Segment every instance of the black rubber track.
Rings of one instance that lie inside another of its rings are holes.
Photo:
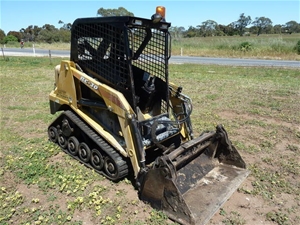
[[[69,111],[64,111],[57,119],[52,122],[48,129],[52,126],[56,127],[56,126],[61,124],[62,118],[66,118],[70,121],[77,126],[75,129],[79,129],[86,134],[89,138],[97,146],[102,150],[101,155],[105,154],[111,158],[115,163],[117,166],[119,172],[117,176],[115,177],[110,177],[102,171],[95,170],[89,163],[86,163],[80,160],[80,158],[69,153],[67,149],[63,149],[64,153],[65,152],[72,157],[76,159],[88,167],[93,169],[97,172],[113,181],[117,181],[128,175],[128,171],[129,171],[127,162],[125,161],[123,156],[122,156],[113,148],[98,134],[92,129],[81,119],[74,113],[72,111],[68,110]]]

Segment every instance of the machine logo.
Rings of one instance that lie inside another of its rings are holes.
[[[97,90],[98,90],[98,85],[95,84],[82,76],[80,77],[80,81],[91,87],[92,89]]]

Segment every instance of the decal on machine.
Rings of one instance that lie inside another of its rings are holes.
[[[95,90],[98,90],[98,85],[95,84],[82,76],[80,77],[80,81],[86,84],[87,85],[91,88]]]

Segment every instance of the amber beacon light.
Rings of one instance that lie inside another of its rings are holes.
[[[165,7],[161,6],[157,6],[156,9],[156,13],[161,15],[164,20],[165,18]]]
[[[156,9],[156,13],[154,15],[153,14],[151,18],[154,23],[157,23],[161,21],[165,22],[165,7],[161,6],[157,6]]]

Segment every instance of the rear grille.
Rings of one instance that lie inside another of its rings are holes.
[[[165,81],[166,71],[166,61],[165,57],[166,53],[166,47],[165,40],[167,33],[160,31],[156,29],[151,30],[152,35],[151,39],[146,46],[142,53],[137,60],[132,61],[132,64],[149,73],[153,76],[158,77],[164,81]],[[128,30],[129,36],[130,46],[134,53],[136,52],[143,42],[146,36],[146,32],[144,28],[133,28]]]
[[[137,67],[151,75],[160,78],[162,81],[167,82],[167,64],[166,60],[167,55],[166,44],[167,33],[156,29],[151,29],[152,37],[136,60],[132,60],[132,65]],[[143,43],[147,34],[145,28],[132,28],[128,30],[129,40],[129,45],[133,52],[137,52],[139,48]],[[162,98],[161,105],[161,113],[167,113],[167,106],[166,102]]]
[[[167,87],[161,86],[168,83],[167,78],[167,44],[168,32],[153,28],[149,28],[146,26],[138,26],[128,25],[124,22],[119,21],[111,23],[105,20],[102,22],[95,20],[88,20],[83,23],[76,23],[72,29],[72,48],[71,59],[75,61],[88,75],[97,79],[101,82],[105,83],[122,92],[133,107],[136,107],[135,101],[136,97],[135,94],[139,94],[144,81],[143,73],[147,73],[149,76],[156,77],[160,79],[159,95],[161,96],[161,113],[165,113],[168,111],[167,106]],[[147,99],[143,99],[140,101],[147,101]]]
[[[84,68],[86,68],[86,72],[90,73],[89,75],[96,77],[102,81],[111,85],[116,85],[120,88],[130,88],[129,74],[128,65],[125,59],[125,47],[123,33],[123,29],[118,28],[106,23],[99,24],[80,24],[76,26],[75,38],[77,39],[78,57],[78,64]]]

